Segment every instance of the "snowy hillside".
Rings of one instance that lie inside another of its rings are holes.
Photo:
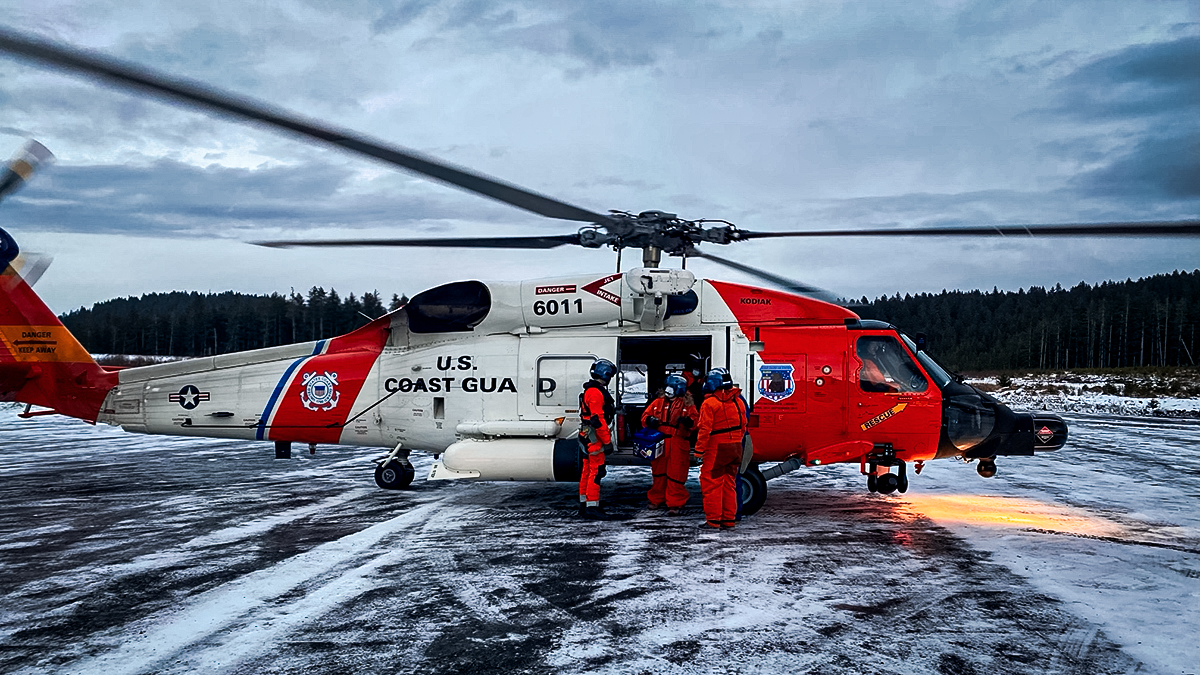
[[[1006,378],[993,376],[989,377],[967,378],[967,383],[989,392],[1016,410],[1044,410],[1055,412],[1182,418],[1200,418],[1200,375],[1194,372],[1181,371],[1173,375],[1106,375],[1065,372],[1033,374]]]

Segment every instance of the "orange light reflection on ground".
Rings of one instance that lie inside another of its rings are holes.
[[[1117,524],[1070,507],[1025,499],[993,496],[908,494],[901,498],[914,515],[924,515],[936,522],[959,523],[983,526],[1006,527],[1027,529],[1031,528],[1094,536],[1115,536],[1122,533],[1122,528]]]

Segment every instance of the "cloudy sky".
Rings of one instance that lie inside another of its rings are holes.
[[[0,26],[72,44],[250,97],[486,173],[595,211],[660,209],[689,218],[722,218],[752,230],[1184,219],[1200,217],[1200,8],[1196,2],[867,2],[410,0],[117,2],[0,0]],[[56,312],[121,295],[173,290],[268,292],[336,287],[340,292],[408,292],[462,278],[517,279],[613,269],[612,251],[267,250],[243,242],[259,238],[566,234],[578,229],[400,172],[380,163],[0,56],[0,155],[15,151],[28,134],[54,150],[58,161],[0,208],[0,223],[26,248],[56,256],[37,288]],[[1099,282],[1200,267],[1200,241],[1174,239],[850,239],[751,242],[709,251],[855,297],[942,290]],[[737,273],[698,260],[688,265],[703,276],[749,281]]]

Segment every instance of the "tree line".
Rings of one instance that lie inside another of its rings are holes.
[[[1200,269],[1120,282],[1108,281],[1094,286],[1082,283],[1070,289],[1033,287],[1013,292],[949,291],[933,294],[883,296],[853,309],[863,317],[888,321],[911,336],[920,331],[927,335],[929,352],[951,369],[968,371],[1029,369],[1034,370],[1176,366],[1195,366],[1198,357],[1197,326],[1200,322]]]
[[[1194,366],[1198,355],[1197,326],[1200,322],[1200,274],[1200,270],[1095,285],[1081,284],[1069,289],[1033,287],[1012,292],[959,291],[862,299],[854,311],[864,318],[885,320],[912,336],[921,331],[928,336],[929,351],[952,370],[1049,370],[1162,366]],[[305,297],[295,292],[262,296],[233,293],[170,292],[114,299],[62,315],[63,322],[92,353],[196,357],[322,339],[346,333],[408,301],[395,293],[386,307],[376,291],[341,298],[336,291],[313,286]]]
[[[63,323],[91,353],[194,357],[219,354],[329,338],[348,332],[402,305],[408,299],[394,294],[386,308],[377,291],[340,297],[335,288],[327,292],[321,287],[313,287],[305,297],[293,290],[286,296],[276,293],[266,296],[228,292],[218,293],[181,292],[157,293],[109,300],[62,315]]]

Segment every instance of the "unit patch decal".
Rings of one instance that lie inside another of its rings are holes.
[[[322,374],[315,372],[302,374],[302,383],[305,387],[300,393],[301,401],[305,408],[315,411],[328,411],[336,408],[340,399],[340,394],[336,389],[338,375],[327,371]]]
[[[1036,437],[1043,443],[1045,443],[1052,439],[1054,435],[1053,431],[1044,425],[1041,429],[1036,432]]]
[[[908,403],[899,403],[888,410],[861,424],[861,430],[865,431],[889,419],[902,411],[907,407]]]
[[[783,401],[795,392],[795,383],[793,377],[794,367],[790,364],[769,364],[763,363],[760,367],[760,377],[758,383],[758,391],[761,396],[775,402]]]
[[[181,407],[187,410],[191,410],[196,408],[200,402],[210,400],[210,392],[201,392],[195,385],[186,385],[177,393],[173,393],[169,395],[169,401],[179,403]]]

